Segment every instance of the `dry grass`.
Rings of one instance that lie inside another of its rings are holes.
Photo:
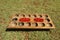
[[[60,0],[37,0],[39,1],[35,0],[0,0],[0,40],[25,40],[26,32],[27,31],[7,31],[9,32],[5,31],[9,22],[10,18],[9,18],[12,14],[19,13],[27,13],[25,14],[29,13],[33,14],[31,13],[36,13],[43,14],[41,13],[45,14],[49,14],[52,19],[52,20],[54,23],[56,27],[56,29],[53,29],[49,31],[30,31],[28,32],[29,36],[28,35],[28,40],[60,40]]]

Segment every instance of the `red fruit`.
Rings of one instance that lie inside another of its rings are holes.
[[[29,22],[31,20],[28,18],[20,18],[19,21],[22,22]]]
[[[34,18],[34,21],[37,22],[43,22],[45,20],[42,18]]]

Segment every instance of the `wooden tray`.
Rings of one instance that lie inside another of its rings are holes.
[[[9,24],[7,28],[13,28],[26,29],[54,29],[55,27],[50,17],[48,16],[50,15],[44,14],[17,14],[13,15]]]

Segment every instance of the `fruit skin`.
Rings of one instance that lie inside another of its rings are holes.
[[[43,22],[45,20],[42,18],[34,18],[34,21],[37,22]]]
[[[21,18],[20,17],[19,22],[29,22],[30,20],[30,18]]]

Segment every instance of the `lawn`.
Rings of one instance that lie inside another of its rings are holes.
[[[0,0],[0,40],[60,40],[60,0]],[[31,13],[32,14],[36,13],[43,14],[48,14],[51,18],[54,23],[54,24],[56,28],[54,29],[49,30],[51,31],[6,31],[7,26],[10,20],[11,15],[16,14],[17,13],[23,13],[27,14]]]

